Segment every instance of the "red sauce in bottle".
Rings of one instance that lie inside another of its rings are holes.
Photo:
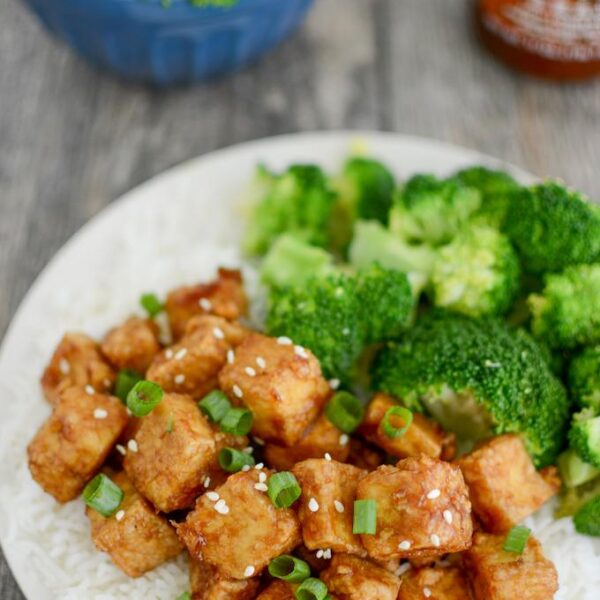
[[[537,76],[559,80],[580,80],[600,74],[600,0],[477,0],[477,23],[482,40],[491,52],[510,66]]]

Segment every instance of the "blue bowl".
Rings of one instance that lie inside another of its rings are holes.
[[[27,0],[28,4],[49,30],[64,40],[82,56],[96,65],[131,80],[150,82],[163,86],[192,83],[237,69],[271,49],[299,26],[314,0],[241,0],[232,7],[195,7],[186,0],[173,0],[168,9],[158,0]]]

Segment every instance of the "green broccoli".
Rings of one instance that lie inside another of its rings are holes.
[[[568,379],[569,387],[573,400],[582,408],[590,407],[598,414],[600,414],[600,345],[584,349],[582,353],[575,357],[571,362],[568,373]]]
[[[568,267],[563,273],[546,275],[544,288],[541,294],[532,294],[527,301],[532,314],[532,333],[543,340],[552,348],[574,348],[580,345],[589,345],[600,342],[600,264],[596,265],[583,265]]]
[[[572,449],[568,449],[561,454],[558,458],[557,463],[560,472],[561,478],[566,488],[576,488],[600,476],[600,470],[582,460],[576,452]]]
[[[280,175],[274,174],[262,167],[258,169],[253,200],[251,202],[249,219],[244,244],[245,252],[254,255],[264,255],[278,236],[285,232],[314,245],[325,247],[329,244],[329,228],[335,196],[330,188],[326,177],[319,167],[312,165],[293,165]]]
[[[600,537],[600,494],[590,500],[581,507],[574,516],[573,519],[576,531],[581,534],[597,537]]]
[[[511,197],[521,187],[506,171],[492,170],[482,166],[475,166],[457,172],[453,177],[464,186],[478,190],[482,198],[481,205],[478,211],[474,214],[473,219],[477,222],[498,228],[503,224]]]
[[[465,186],[455,179],[441,180],[432,175],[417,175],[408,180],[402,190],[398,193],[390,213],[390,231],[410,243],[427,243],[437,245],[449,242],[468,219],[481,207],[481,195],[476,189]]]
[[[332,246],[336,249],[345,251],[352,238],[353,226],[356,220],[373,220],[387,226],[396,183],[394,177],[385,165],[375,160],[361,157],[353,157],[346,162],[340,176],[333,180],[332,185],[337,192],[337,199],[332,220]]]
[[[520,283],[520,265],[515,252],[507,238],[496,230],[489,227],[475,226],[458,233],[454,240],[440,249],[431,277],[431,291],[434,305],[473,316],[504,314],[510,308],[518,292]]]
[[[571,447],[583,461],[597,468],[600,468],[600,416],[597,416],[593,409],[586,408],[573,416],[573,420],[569,434],[569,442]]]
[[[504,223],[504,228],[520,255],[525,269],[537,273],[562,271],[568,265],[593,263],[600,258],[600,213],[585,201],[579,193],[567,189],[558,183],[548,182],[528,188],[523,188],[512,196]]]
[[[454,432],[464,441],[471,442],[489,435],[510,432],[521,433],[535,464],[540,467],[553,463],[561,449],[568,429],[569,407],[566,393],[561,383],[551,372],[540,349],[532,338],[522,330],[512,331],[501,321],[491,318],[474,319],[463,315],[437,310],[422,316],[399,342],[388,344],[377,357],[373,371],[374,388],[400,398],[412,410],[428,412],[446,428]]]

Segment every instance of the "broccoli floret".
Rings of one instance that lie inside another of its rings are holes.
[[[273,287],[300,286],[311,277],[322,277],[334,271],[333,256],[325,250],[308,244],[288,234],[284,234],[276,240],[265,257],[260,268],[261,278],[264,283]]]
[[[295,288],[273,289],[270,295],[266,329],[270,335],[290,337],[294,342],[311,350],[318,358],[325,376],[348,382],[353,376],[355,364],[364,346],[365,332],[358,317],[361,312],[355,278],[340,274],[334,274],[325,277],[310,279],[303,286]]]
[[[568,373],[568,384],[571,395],[580,408],[591,408],[598,414],[600,414],[600,346],[593,346],[585,349],[571,361]]]
[[[482,166],[475,166],[457,172],[453,177],[463,185],[478,190],[482,196],[481,206],[473,217],[476,221],[496,228],[500,227],[504,221],[511,197],[521,186],[507,173],[503,171],[492,170]]]
[[[377,357],[374,368],[374,388],[402,399],[409,409],[428,412],[444,426],[468,442],[494,434],[512,432],[521,433],[535,464],[540,467],[553,463],[562,447],[568,427],[569,406],[565,390],[560,382],[551,372],[539,348],[533,339],[522,330],[512,331],[501,321],[489,317],[478,319],[438,310],[422,316],[398,343],[389,343]]]
[[[578,510],[573,519],[575,528],[578,533],[596,537],[600,537],[600,494],[599,494],[587,502]]]
[[[456,179],[441,180],[432,175],[418,175],[411,178],[397,195],[390,213],[390,231],[411,243],[426,243],[437,245],[449,242],[462,226],[481,206],[481,195],[476,189],[464,186]]]
[[[561,454],[558,458],[557,463],[563,483],[568,488],[576,488],[600,476],[600,470],[581,459],[577,453],[572,449],[568,449]]]
[[[533,317],[532,330],[535,336],[543,340],[552,348],[574,348],[580,345],[589,345],[600,342],[600,265],[580,265],[566,268],[563,273],[546,275],[544,288],[541,294],[532,294],[527,301]]]
[[[597,468],[600,468],[600,417],[596,415],[593,409],[587,408],[573,416],[573,420],[571,428],[569,432],[569,442],[571,447],[583,461]]]
[[[414,311],[414,303],[410,284],[405,274],[398,271],[390,270],[375,264],[369,268],[359,273],[357,279],[357,289],[359,304],[361,308],[361,320],[364,326],[367,344],[390,340],[395,338],[406,329],[409,324]]]
[[[311,165],[293,165],[281,174],[277,175],[269,172],[263,167],[258,169],[254,194],[255,198],[251,201],[250,212],[244,245],[245,251],[253,255],[264,255],[278,236],[285,232],[314,245],[326,247],[329,242],[329,227],[335,195],[329,188],[327,178],[318,166]]]
[[[331,183],[337,192],[337,199],[334,209],[334,215],[332,221],[332,244],[334,248],[345,251],[352,238],[353,225],[356,220],[372,220],[387,226],[396,183],[394,177],[385,165],[375,160],[361,157],[352,157],[345,163],[342,173]]]
[[[593,263],[600,258],[600,214],[584,201],[580,194],[569,190],[557,183],[550,182],[523,189],[511,197],[505,221],[504,228],[520,255],[525,268],[536,273],[561,271],[569,265]]]
[[[456,236],[454,240],[440,249],[431,277],[432,300],[435,305],[473,316],[504,314],[509,309],[515,299],[520,283],[520,265],[515,252],[507,238],[496,230],[489,227],[477,226],[464,230]]]

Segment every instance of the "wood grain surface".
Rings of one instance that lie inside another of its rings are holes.
[[[517,164],[542,176],[560,177],[600,201],[600,82],[562,86],[518,76],[493,61],[481,50],[472,31],[470,0],[319,0],[302,31],[258,63],[231,77],[193,88],[164,91],[119,82],[88,67],[61,44],[47,36],[20,1],[0,0],[0,336],[4,333],[25,291],[55,252],[86,221],[127,190],[180,161],[241,141],[295,131],[344,128],[388,130],[428,136],[471,147]],[[23,599],[4,560],[0,556],[0,599]]]

